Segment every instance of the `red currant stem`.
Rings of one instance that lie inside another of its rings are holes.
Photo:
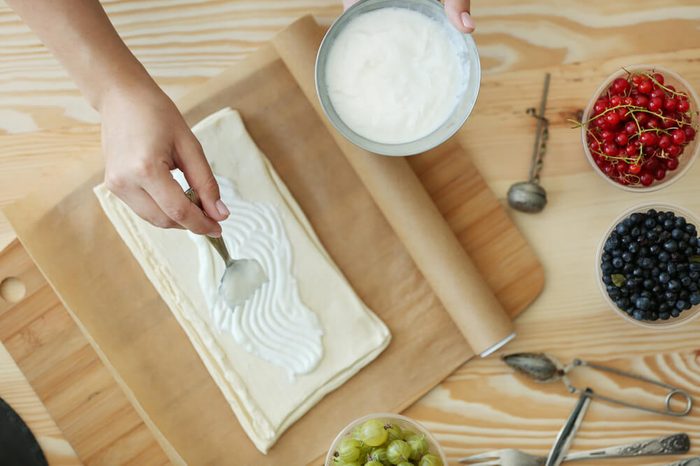
[[[687,98],[688,96],[684,93],[680,93],[672,90],[662,84],[654,78],[652,74],[646,73],[640,73],[643,75],[647,77],[658,86],[662,89],[671,94],[675,96],[678,96]]]

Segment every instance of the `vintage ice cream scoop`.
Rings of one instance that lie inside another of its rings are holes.
[[[544,209],[547,202],[547,196],[545,190],[539,183],[539,175],[542,168],[549,132],[549,121],[544,117],[550,80],[550,75],[548,72],[545,76],[544,88],[540,105],[539,112],[536,112],[534,108],[528,109],[528,113],[537,119],[536,137],[533,150],[531,166],[528,180],[516,183],[510,187],[507,195],[509,204],[512,208],[522,212],[535,213],[539,212]]]
[[[663,407],[659,408],[635,404],[622,399],[606,396],[593,392],[589,393],[589,397],[612,403],[649,412],[680,417],[688,415],[692,409],[693,400],[689,393],[681,389],[657,380],[651,379],[640,375],[601,365],[592,363],[579,359],[574,359],[569,365],[563,365],[553,357],[543,353],[518,353],[502,356],[505,363],[517,371],[524,374],[538,382],[547,383],[561,380],[571,393],[580,393],[584,391],[574,385],[567,375],[577,368],[583,367],[624,377],[637,381],[657,386],[668,390],[665,396]],[[673,398],[684,401],[684,409],[678,410],[673,408],[672,404]]]
[[[225,264],[225,270],[219,286],[219,294],[229,308],[232,309],[248,300],[256,291],[268,281],[268,278],[259,262],[253,259],[233,259],[230,255],[223,238],[214,238],[207,236],[209,242],[222,258]],[[201,203],[195,191],[190,188],[184,193],[188,198],[199,207],[201,208]]]

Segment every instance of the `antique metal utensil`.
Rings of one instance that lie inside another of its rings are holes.
[[[562,429],[559,433],[545,463],[545,466],[558,466],[563,462],[573,440],[582,422],[589,407],[593,393],[589,387],[582,391],[578,401]]]
[[[548,72],[545,76],[543,92],[538,113],[534,108],[528,109],[528,113],[537,119],[536,134],[529,176],[528,181],[518,182],[511,186],[507,195],[509,205],[514,209],[524,212],[535,213],[542,211],[547,203],[547,197],[546,192],[539,182],[540,172],[542,168],[547,143],[549,135],[549,121],[544,117],[546,106],[550,81],[550,75]]]
[[[690,437],[685,433],[677,433],[667,436],[642,440],[630,443],[598,449],[576,452],[567,454],[564,459],[565,462],[583,460],[669,455],[675,455],[687,453],[690,449]],[[517,466],[545,466],[548,457],[534,455],[515,449],[502,449],[483,453],[459,459],[458,463],[470,463],[474,466],[483,466],[487,464],[498,464],[505,466],[511,464]]]
[[[254,293],[269,280],[259,262],[253,259],[233,259],[230,255],[223,238],[214,238],[207,236],[206,238],[214,249],[219,253],[225,264],[225,270],[219,286],[219,294],[229,308],[233,309],[247,301]],[[190,188],[184,194],[196,205],[201,208],[201,203],[195,191]]]
[[[584,391],[572,384],[568,377],[569,373],[579,367],[588,367],[594,370],[610,373],[667,389],[664,401],[663,408],[658,408],[631,403],[624,400],[594,393],[590,393],[590,397],[611,403],[644,411],[678,417],[686,416],[692,410],[693,399],[686,391],[668,384],[636,374],[605,366],[588,362],[580,359],[575,359],[569,364],[565,366],[554,358],[544,353],[517,353],[503,356],[504,362],[516,370],[539,382],[547,383],[562,380],[570,393],[580,393]],[[686,403],[682,410],[674,410],[671,401],[675,398],[680,398]]]

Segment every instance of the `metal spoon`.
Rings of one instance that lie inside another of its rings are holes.
[[[225,264],[225,270],[218,289],[219,294],[229,308],[232,309],[248,300],[260,287],[269,280],[259,262],[253,259],[232,259],[222,237],[214,238],[207,236],[209,242],[222,258]],[[201,202],[195,191],[190,188],[184,194],[196,205],[201,208]]]
[[[539,183],[539,176],[543,163],[543,158],[545,153],[548,136],[548,130],[549,122],[544,116],[545,112],[550,80],[550,74],[546,73],[545,78],[543,93],[538,114],[534,109],[528,109],[528,113],[537,119],[536,137],[534,145],[531,166],[528,181],[520,182],[516,183],[510,187],[507,195],[509,205],[516,210],[529,213],[536,213],[543,210],[547,202],[547,198],[545,190]]]

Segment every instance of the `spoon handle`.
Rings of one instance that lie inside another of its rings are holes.
[[[687,453],[690,448],[690,440],[687,434],[683,433],[679,433],[667,436],[635,442],[626,445],[616,446],[598,450],[593,450],[569,454],[566,458],[567,461],[600,458],[630,457],[643,456],[669,455]]]
[[[212,246],[219,254],[222,258],[227,268],[233,261],[224,242],[222,237],[215,238],[208,236],[206,236],[207,239]],[[196,192],[190,187],[184,194],[194,204],[201,209],[202,207],[201,201],[198,196]]]

